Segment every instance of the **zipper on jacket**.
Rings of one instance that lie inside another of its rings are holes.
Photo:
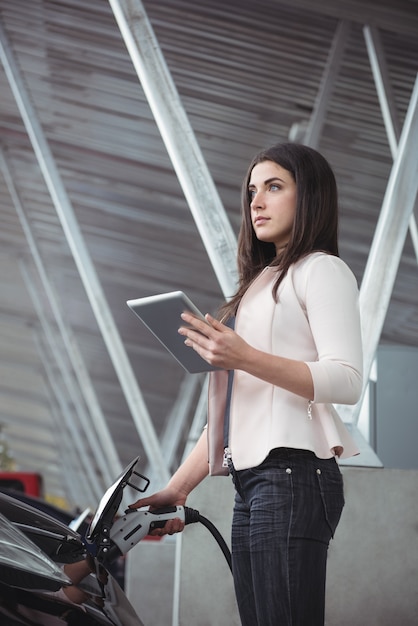
[[[225,446],[224,451],[223,464],[221,465],[225,468],[230,468],[230,464],[232,463],[232,453],[230,448]]]
[[[312,406],[314,402],[313,400],[309,400],[308,403],[307,409],[308,419],[311,420],[312,420]]]

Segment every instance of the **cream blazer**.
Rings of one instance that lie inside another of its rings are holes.
[[[265,268],[250,286],[241,301],[235,321],[235,331],[247,342],[259,350],[306,362],[311,372],[314,386],[314,397],[308,400],[239,370],[235,371],[230,405],[229,444],[235,468],[239,470],[258,466],[275,447],[287,447],[311,450],[320,458],[340,457],[345,458],[358,454],[358,449],[332,404],[355,404],[360,397],[362,386],[362,351],[357,282],[352,272],[340,258],[316,251],[293,265],[280,285],[277,304],[272,295],[272,288],[277,276],[277,269],[270,267]],[[209,435],[222,441],[221,426],[226,403],[227,371],[215,371],[210,374],[208,411]],[[216,436],[210,426],[212,418],[218,424]]]

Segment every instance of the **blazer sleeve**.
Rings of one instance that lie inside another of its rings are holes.
[[[302,297],[318,356],[317,361],[307,363],[312,375],[314,387],[314,403],[322,403],[355,404],[361,396],[363,360],[359,306],[359,294],[356,278],[350,269],[340,258],[324,254],[313,257],[304,267],[302,286],[303,293]]]

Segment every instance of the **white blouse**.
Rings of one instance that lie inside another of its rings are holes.
[[[259,350],[287,358],[305,361],[311,371],[315,395],[310,401],[240,370],[235,370],[230,405],[229,445],[236,470],[258,466],[273,448],[287,447],[311,450],[320,458],[340,457],[344,458],[358,454],[358,450],[332,404],[355,404],[359,398],[362,388],[362,351],[357,282],[352,272],[340,258],[316,251],[291,267],[280,285],[277,304],[272,295],[273,285],[277,277],[277,268],[268,267],[255,279],[243,297],[237,312],[235,330],[248,343]],[[214,399],[210,392],[208,419],[209,423],[214,411],[222,411],[225,404],[225,398]],[[216,383],[216,378],[227,376],[227,372],[212,372],[212,388],[226,388]]]

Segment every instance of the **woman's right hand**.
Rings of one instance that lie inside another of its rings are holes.
[[[147,497],[140,499],[129,505],[129,509],[136,509],[144,507],[149,507],[151,510],[163,508],[169,506],[184,506],[188,495],[183,494],[172,488],[167,486],[166,488]],[[162,536],[167,534],[171,535],[183,531],[185,524],[180,518],[174,518],[167,521],[164,527],[155,529],[149,533],[152,536]]]
[[[208,474],[209,468],[207,458],[207,433],[205,428],[198,441],[186,459],[173,475],[166,486],[161,490],[148,497],[144,497],[128,506],[132,509],[137,509],[141,507],[149,507],[151,511],[157,509],[173,506],[184,506],[188,496],[191,492]],[[154,536],[160,536],[180,532],[184,529],[185,523],[179,518],[167,520],[163,529],[155,529],[150,534]]]

